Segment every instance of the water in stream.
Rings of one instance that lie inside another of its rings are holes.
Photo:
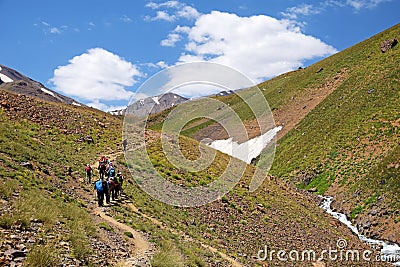
[[[320,206],[329,214],[343,223],[349,228],[351,229],[353,233],[357,235],[360,240],[372,246],[381,248],[380,252],[382,261],[388,261],[392,262],[396,266],[400,266],[400,246],[397,244],[389,243],[385,241],[374,239],[369,238],[359,233],[357,227],[353,225],[346,215],[338,212],[333,211],[331,208],[331,204],[333,201],[333,197],[327,196],[322,196],[323,200]]]

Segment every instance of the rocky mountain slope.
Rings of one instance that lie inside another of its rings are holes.
[[[130,114],[137,117],[142,117],[148,114],[156,114],[180,104],[184,102],[188,101],[188,99],[176,94],[172,93],[166,93],[161,95],[145,98],[137,101],[129,105],[128,109]],[[121,113],[123,114],[126,112],[124,111]]]
[[[278,134],[278,145],[271,174],[301,189],[334,196],[334,207],[347,215],[364,235],[400,243],[400,211],[399,200],[400,158],[399,153],[400,123],[400,68],[400,48],[397,41],[400,37],[400,25],[396,25],[391,28],[309,67],[286,73],[259,85],[269,103],[277,125],[284,127]],[[207,136],[213,139],[226,139],[227,135],[223,128],[215,122],[204,119],[189,123],[183,131],[184,135],[200,140]],[[235,94],[227,96],[222,96],[217,98],[231,106],[243,120],[250,137],[259,135],[252,113]],[[149,126],[156,130],[161,129],[162,121],[167,114],[163,113],[150,119]]]
[[[358,227],[360,231],[368,236],[400,243],[400,211],[399,200],[400,159],[399,155],[400,115],[399,109],[400,105],[400,48],[396,41],[400,38],[400,25],[396,25],[391,28],[309,67],[286,73],[259,85],[269,103],[277,125],[284,127],[278,134],[278,145],[271,173],[280,179],[287,181],[300,188],[335,197],[334,205],[336,209],[346,214]],[[226,133],[218,124],[205,120],[189,124],[183,134],[200,140],[206,136],[216,139],[227,138]],[[227,103],[241,116],[250,136],[257,135],[253,115],[235,95],[217,98]],[[156,118],[152,120],[160,124]]]
[[[78,102],[73,99],[60,94],[51,90],[47,88],[42,84],[38,82],[31,79],[15,70],[0,64],[0,89],[8,90],[17,93],[35,97],[48,101],[55,102],[63,103],[80,106],[82,104]]]
[[[47,102],[33,98],[1,90],[1,117],[0,174],[1,178],[0,191],[2,206],[0,210],[0,246],[2,250],[0,257],[2,264],[37,266],[39,260],[44,258],[48,262],[42,266],[84,265],[102,266],[136,262],[134,266],[146,266],[146,262],[151,261],[152,266],[163,266],[167,260],[174,266],[231,266],[234,262],[236,266],[262,265],[266,263],[278,266],[288,266],[275,258],[270,262],[257,261],[257,253],[266,245],[273,249],[299,249],[312,248],[319,251],[335,246],[338,237],[348,240],[349,248],[367,248],[345,227],[338,224],[321,210],[311,196],[304,195],[280,182],[267,180],[260,191],[248,194],[247,190],[248,176],[252,173],[251,166],[240,185],[231,193],[221,200],[199,208],[178,208],[167,205],[151,198],[141,190],[129,175],[124,158],[120,151],[120,134],[122,122],[117,118],[94,109]],[[86,163],[95,162],[100,154],[116,154],[115,164],[126,176],[125,196],[106,208],[98,210],[91,186],[83,184],[83,169]],[[201,173],[180,173],[162,157],[157,133],[150,134],[151,140],[149,147],[152,156],[160,162],[157,168],[169,179],[178,183],[184,182],[195,185],[213,178],[219,168],[215,165]],[[137,244],[125,234],[127,227],[140,234],[155,249],[148,251],[147,256],[135,255]],[[186,138],[183,145],[187,154],[196,154],[196,142]],[[220,152],[216,164],[223,164],[229,158]],[[310,266],[310,261],[295,263],[300,266]],[[332,262],[331,266],[341,266]]]

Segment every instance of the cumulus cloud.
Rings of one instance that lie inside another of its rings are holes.
[[[177,42],[181,40],[181,35],[177,33],[169,33],[167,39],[165,39],[160,42],[161,46],[165,46],[174,47],[176,43]]]
[[[144,66],[152,68],[163,69],[167,68],[170,66],[164,61],[159,61],[156,63],[147,63],[143,64]]]
[[[151,21],[162,20],[171,22],[181,18],[192,20],[197,18],[201,15],[195,8],[184,3],[177,1],[169,1],[160,3],[150,2],[144,6],[156,10],[157,10],[156,15],[152,17],[150,16],[145,16],[145,21]]]
[[[241,17],[237,15],[218,11],[214,11],[209,14],[201,15],[196,21],[194,26],[186,30],[187,36],[187,41],[184,52],[179,59],[180,62],[209,61],[227,65],[239,70],[257,82],[302,66],[303,61],[330,55],[336,52],[336,49],[315,37],[303,34],[295,22],[288,20],[280,20],[264,15],[259,15],[248,17]]]
[[[186,26],[182,26],[178,25],[171,33],[169,33],[166,39],[164,39],[160,42],[161,46],[165,46],[174,47],[177,42],[181,41],[183,32],[184,33],[189,33],[190,29],[190,28]]]
[[[112,53],[101,48],[93,48],[82,54],[74,57],[70,60],[68,65],[60,66],[54,70],[54,76],[48,81],[54,85],[55,89],[67,95],[84,100],[89,101],[92,106],[100,107],[104,110],[106,107],[104,101],[123,100],[127,100],[135,94],[124,87],[133,86],[137,81],[134,79],[144,76],[136,66],[126,61],[122,58]]]
[[[177,8],[182,5],[179,1],[169,1],[160,3],[150,2],[145,5],[145,7],[148,7],[152,9],[167,8]]]
[[[166,11],[157,11],[156,16],[152,18],[149,19],[153,21],[157,20],[174,21],[176,17],[173,15],[168,14]]]

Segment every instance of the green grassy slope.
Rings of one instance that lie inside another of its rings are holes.
[[[298,187],[306,189],[315,188],[319,194],[327,193],[336,195],[339,201],[345,201],[348,205],[342,207],[349,214],[354,208],[368,199],[370,195],[386,197],[385,202],[392,221],[399,221],[400,208],[398,191],[400,184],[398,148],[399,144],[400,124],[400,46],[398,45],[385,53],[381,52],[379,46],[382,41],[395,38],[399,39],[400,25],[396,25],[391,28],[347,49],[306,68],[286,73],[258,85],[268,101],[271,109],[275,113],[297,116],[296,111],[290,104],[298,99],[305,99],[314,92],[334,83],[338,79],[342,79],[325,99],[309,112],[306,117],[279,141],[271,174],[295,183]],[[240,116],[243,121],[250,121],[254,118],[241,100],[235,94],[218,98],[231,106]],[[192,137],[214,122],[203,119],[201,123],[197,121],[188,124],[182,134]],[[156,115],[148,125],[159,131],[162,119],[169,111]],[[357,198],[352,196],[357,192]],[[400,240],[400,235],[394,239]],[[155,126],[151,122],[158,122]]]
[[[25,96],[13,94],[0,90],[0,116],[0,195],[2,206],[0,213],[0,240],[6,240],[9,233],[35,234],[33,241],[28,242],[24,239],[18,241],[27,246],[26,266],[60,266],[61,262],[68,257],[78,260],[87,266],[91,264],[98,265],[93,257],[96,253],[91,246],[91,241],[98,238],[98,230],[86,208],[86,204],[69,193],[72,189],[69,183],[83,177],[85,163],[90,163],[93,156],[103,152],[117,149],[120,136],[118,129],[119,125],[118,121],[111,117],[105,117],[104,113],[93,109],[86,109],[41,101]],[[95,141],[94,145],[79,141],[80,137],[91,135]],[[64,244],[69,244],[70,251],[66,251]],[[112,127],[108,126],[104,123],[113,123]],[[30,163],[22,167],[21,163]],[[1,246],[6,246],[4,242],[0,242]],[[71,166],[71,173],[67,170]]]
[[[398,221],[399,207],[399,167],[395,163],[399,163],[400,107],[400,51],[399,44],[384,54],[379,49],[380,43],[386,39],[399,38],[400,25],[397,25],[369,39],[324,60],[304,70],[281,76],[263,85],[272,90],[267,94],[273,99],[279,83],[283,92],[289,89],[288,97],[319,80],[315,71],[322,68],[326,75],[337,72],[343,68],[347,68],[348,76],[340,86],[304,118],[299,125],[280,140],[271,172],[275,175],[295,182],[302,188],[317,188],[319,193],[336,194],[340,200],[351,204],[350,210],[363,203],[372,195],[376,201],[381,196],[386,196],[385,201],[390,207],[389,213],[393,219]],[[280,104],[280,100],[270,102]],[[352,195],[358,191],[357,198]]]
[[[110,227],[94,224],[86,200],[73,191],[91,191],[86,185],[77,190],[78,181],[82,176],[84,164],[95,161],[99,155],[117,151],[120,144],[121,120],[96,110],[45,102],[1,91],[1,114],[0,173],[1,177],[0,190],[3,206],[0,210],[0,240],[7,240],[7,233],[26,229],[37,233],[38,241],[29,246],[27,261],[36,267],[40,260],[47,260],[47,266],[56,266],[67,257],[78,259],[86,266],[96,266],[95,249],[92,245],[99,237],[97,232]],[[165,266],[165,261],[174,266],[230,266],[218,253],[205,248],[202,244],[210,245],[247,265],[262,265],[254,257],[266,245],[271,249],[300,249],[310,248],[320,251],[334,246],[338,237],[346,239],[352,248],[365,248],[345,227],[332,224],[332,219],[316,206],[310,197],[305,196],[276,181],[266,181],[259,191],[249,194],[247,188],[254,167],[249,166],[241,182],[231,193],[217,201],[199,208],[177,208],[159,202],[142,191],[129,175],[122,155],[115,162],[127,177],[125,191],[139,211],[135,212],[129,205],[115,205],[108,211],[118,220],[148,234],[149,241],[154,243],[158,251],[152,260],[153,266]],[[175,168],[163,158],[158,142],[155,138],[148,148],[156,167],[168,180],[192,186],[207,183],[218,175],[219,168],[223,168],[228,156],[219,153],[215,164],[200,174],[190,173],[177,173]],[[181,141],[187,156],[196,157],[198,142],[184,137]],[[77,141],[82,137],[90,134],[96,143],[92,144]],[[286,262],[280,262],[275,258],[273,262],[274,266],[287,266]],[[19,163],[28,161],[32,164],[32,169],[24,167]],[[165,227],[155,223],[149,217],[157,218]],[[296,262],[296,266],[310,266],[307,262]],[[61,242],[69,244],[70,251],[66,251]],[[66,166],[72,167],[71,176],[66,170]]]

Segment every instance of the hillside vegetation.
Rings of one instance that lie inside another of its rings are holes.
[[[104,214],[99,217],[91,185],[83,184],[83,168],[86,163],[95,162],[100,154],[110,155],[115,152],[120,153],[121,119],[93,109],[46,102],[0,90],[1,96],[1,130],[0,193],[2,204],[0,211],[0,245],[5,252],[22,256],[27,266],[61,266],[65,264],[79,264],[85,266],[111,266],[135,256],[125,252],[132,246],[129,236],[119,231],[110,219],[104,220]],[[260,191],[248,194],[248,185],[254,167],[249,165],[241,182],[231,193],[217,201],[199,208],[178,208],[161,203],[142,191],[129,175],[124,158],[121,154],[114,163],[126,176],[125,197],[111,206],[104,208],[105,212],[119,222],[140,232],[157,249],[149,255],[153,266],[230,266],[235,262],[236,266],[263,264],[256,260],[257,252],[267,246],[272,249],[302,249],[311,248],[319,251],[335,245],[338,237],[348,240],[349,247],[365,248],[344,226],[334,224],[332,219],[316,206],[310,196],[305,196],[279,182],[266,180]],[[219,169],[229,157],[220,153],[214,165],[203,173],[177,173],[175,168],[162,157],[156,134],[148,147],[159,171],[169,180],[189,186],[196,186],[214,179],[218,174]],[[198,142],[184,137],[181,141],[187,156],[196,157]],[[4,263],[10,262],[10,256],[0,253],[0,260]],[[274,257],[273,264],[277,266],[288,266]],[[81,141],[90,135],[95,142]],[[292,264],[309,266],[309,261]],[[105,255],[116,255],[111,258]]]
[[[380,52],[379,46],[382,41],[399,37],[400,26],[397,25],[390,29],[305,69],[283,75],[261,85],[267,89],[266,97],[270,100],[271,106],[285,110],[285,100],[296,97],[309,88],[315,88],[329,77],[341,72],[345,69],[348,75],[327,98],[307,114],[294,129],[280,139],[273,167],[271,171],[273,175],[292,181],[302,188],[317,188],[318,192],[336,196],[338,208],[343,209],[348,215],[361,221],[372,210],[378,211],[374,219],[381,224],[374,229],[385,228],[373,233],[398,242],[400,237],[392,227],[399,230],[400,212],[399,200],[400,174],[399,140],[400,130],[400,51],[398,45],[385,53]],[[282,98],[275,97],[283,94]]]

